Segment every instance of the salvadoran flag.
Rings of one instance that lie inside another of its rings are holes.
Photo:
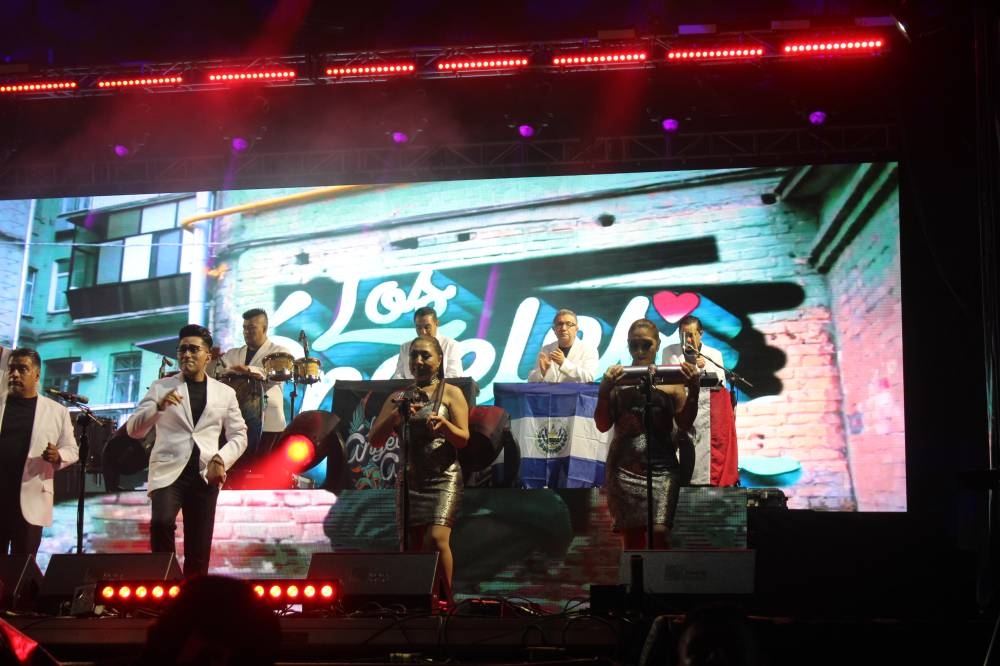
[[[543,383],[509,384],[494,384],[495,404],[506,410],[511,416],[511,431],[521,451],[520,471],[521,485],[526,488],[563,487],[574,488],[600,486],[604,483],[605,463],[612,433],[599,433],[594,422],[598,386],[594,384],[547,384]]]

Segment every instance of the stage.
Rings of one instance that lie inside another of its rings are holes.
[[[473,617],[454,615],[420,615],[386,618],[282,617],[283,640],[280,652],[281,663],[390,663],[438,660],[454,663],[559,662],[643,664],[643,650],[650,635],[651,618],[638,616],[616,618],[560,615],[510,618]],[[785,664],[952,663],[981,663],[991,631],[990,619],[954,620],[943,615],[938,621],[799,620],[794,618],[750,616],[750,626],[770,666]],[[123,618],[23,617],[6,617],[9,623],[35,640],[59,661],[86,664],[125,664],[138,654],[153,618]],[[671,650],[683,616],[665,615],[668,632],[652,636],[645,662],[671,664],[662,656]]]

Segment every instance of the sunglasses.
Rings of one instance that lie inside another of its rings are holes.
[[[200,352],[203,348],[198,345],[189,344],[187,345],[178,345],[177,350],[178,355],[186,353],[196,354]]]
[[[653,342],[649,340],[628,340],[628,347],[630,351],[647,351],[651,349],[653,345]]]

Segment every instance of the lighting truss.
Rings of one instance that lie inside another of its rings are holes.
[[[751,59],[762,62],[809,57],[875,57],[887,51],[896,32],[890,27],[867,27],[862,31],[854,24],[841,30],[801,31],[792,36],[785,30],[748,31],[728,33],[659,35],[623,40],[586,39],[462,47],[423,48],[293,55],[249,60],[205,60],[153,63],[136,66],[101,66],[82,68],[41,68],[13,79],[0,79],[0,95],[11,95],[23,99],[43,99],[114,94],[125,87],[149,92],[223,89],[235,83],[268,87],[385,82],[400,78],[426,79],[471,76],[511,76],[523,71],[562,72],[689,66],[692,62],[717,64]]]

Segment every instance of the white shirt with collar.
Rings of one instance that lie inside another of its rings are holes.
[[[706,358],[703,369],[708,374],[714,374],[719,379],[720,385],[724,385],[725,379],[725,374],[722,368],[724,365],[723,357],[721,351],[703,343],[699,352]],[[678,343],[674,343],[665,347],[662,353],[662,360],[663,364],[678,365],[684,361],[683,347]]]
[[[264,391],[266,399],[266,405],[262,418],[262,432],[282,432],[287,425],[284,410],[284,382],[266,382]],[[247,345],[229,350],[221,357],[221,363],[230,368],[239,365],[246,365],[257,370],[263,378],[267,376],[264,367],[264,358],[273,353],[286,353],[291,354],[287,349],[267,339],[255,353],[249,363],[246,362]],[[214,374],[220,374],[217,367]]]
[[[534,369],[529,373],[528,382],[563,383],[567,382],[586,383],[593,382],[597,372],[599,359],[596,349],[577,337],[573,343],[570,350],[561,366],[551,362],[548,369],[543,375],[537,362]],[[540,353],[547,355],[559,348],[558,340],[542,346]]]

